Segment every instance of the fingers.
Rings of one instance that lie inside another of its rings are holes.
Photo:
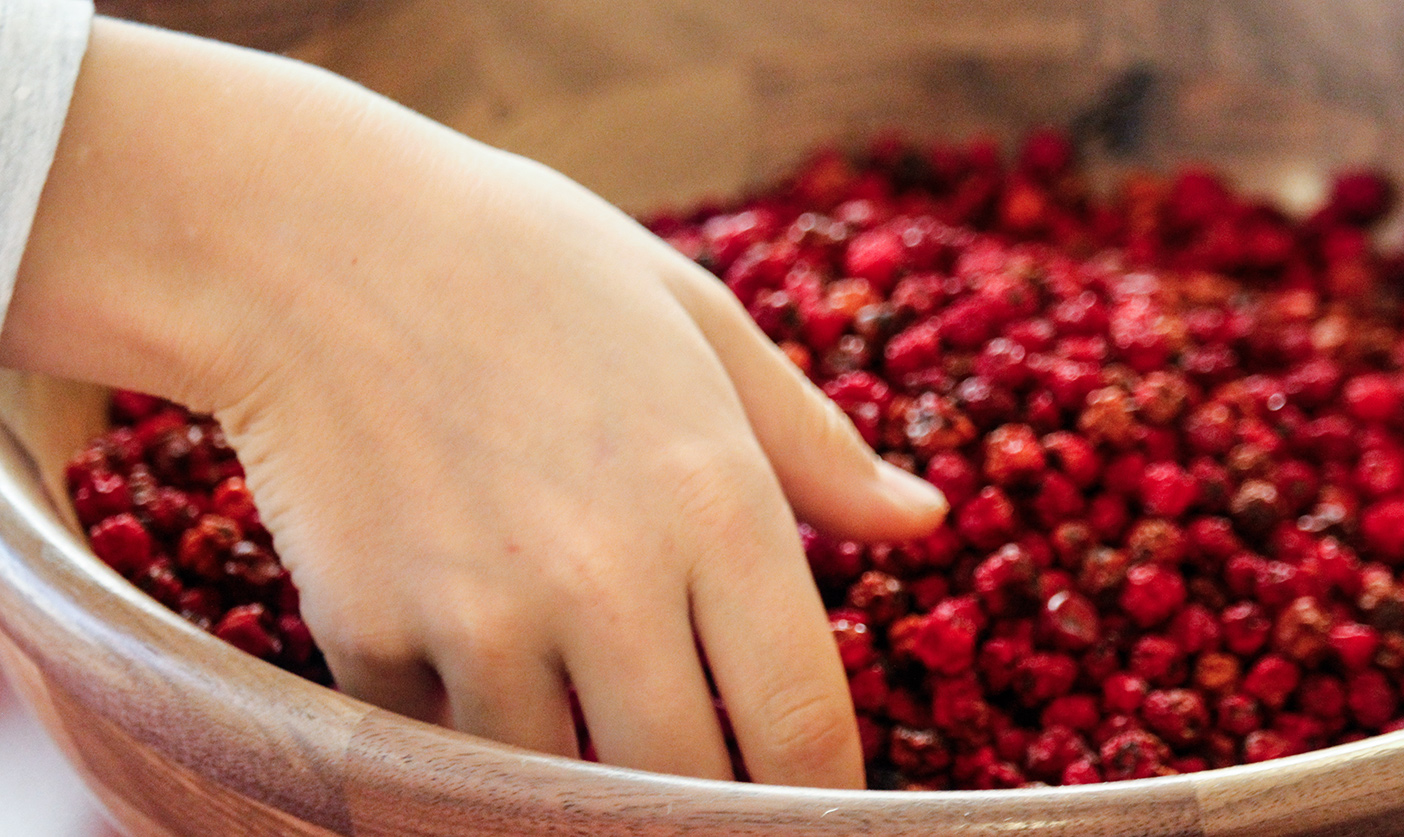
[[[492,629],[497,613],[487,607],[480,613],[465,613],[461,607],[445,606],[438,616],[424,655],[417,651],[418,642],[376,642],[351,636],[344,646],[326,642],[324,652],[337,686],[349,695],[403,715],[524,748],[570,757],[579,755],[565,678],[557,658],[544,651],[539,635],[511,627]]]
[[[821,787],[862,788],[864,778],[861,750],[849,691],[825,613],[794,535],[794,522],[773,483],[768,487],[755,480],[718,468],[718,484],[733,501],[695,506],[693,545],[701,556],[693,582],[693,618],[719,692],[726,705],[748,770],[756,782]]]
[[[378,662],[352,654],[340,654],[328,646],[324,651],[327,662],[338,688],[348,695],[402,715],[431,723],[447,722],[444,687],[432,668],[421,661],[412,658],[391,662]]]
[[[440,658],[435,662],[447,688],[452,726],[456,729],[496,741],[550,754],[578,757],[578,747],[565,678],[559,665],[548,659],[508,648],[505,639],[500,651],[478,648],[476,654],[464,647],[465,654]]]
[[[685,597],[680,590],[678,602],[650,600],[623,604],[629,611],[609,612],[609,603],[601,603],[566,641],[568,664],[599,761],[614,765],[671,774],[723,780],[732,778],[730,761],[693,638]]]
[[[672,286],[707,338],[728,371],[755,433],[798,516],[834,535],[864,540],[905,539],[926,534],[943,520],[948,508],[944,497],[929,483],[879,460],[865,444],[843,412],[826,397],[758,329],[725,287],[704,273],[685,270]]]
[[[446,587],[437,598],[438,614],[425,636],[431,662],[442,678],[447,694],[450,725],[463,732],[536,751],[570,757],[578,756],[578,745],[568,697],[567,676],[537,608],[532,591],[520,589],[515,592],[519,599],[500,597],[495,600],[465,591],[453,593]]]

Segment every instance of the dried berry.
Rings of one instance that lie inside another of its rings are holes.
[[[921,621],[912,640],[911,653],[929,669],[940,674],[953,675],[969,669],[973,665],[976,649],[976,641],[979,628],[975,620],[970,617],[969,608],[954,600],[945,600]]]
[[[1147,514],[1159,517],[1177,518],[1184,514],[1198,497],[1198,486],[1192,475],[1173,462],[1160,461],[1148,466],[1143,476],[1140,494],[1142,505]]]
[[[1111,737],[1100,747],[1100,757],[1105,778],[1112,781],[1128,779],[1147,778],[1168,773],[1167,763],[1171,757],[1171,751],[1164,741],[1149,732],[1141,730],[1132,730]]]
[[[1198,692],[1188,689],[1153,690],[1147,694],[1140,708],[1141,714],[1150,730],[1174,747],[1189,747],[1198,742],[1206,732],[1210,723],[1209,711],[1202,697]]]
[[[1017,424],[1007,424],[996,428],[985,437],[984,452],[984,473],[991,481],[1001,486],[1011,486],[1034,482],[1042,476],[1047,466],[1045,454],[1033,429],[1027,425]]]
[[[1186,588],[1181,576],[1174,571],[1156,564],[1141,564],[1128,570],[1119,602],[1122,609],[1142,628],[1153,628],[1181,610],[1187,598]]]
[[[1276,655],[1269,654],[1259,659],[1246,674],[1243,681],[1243,691],[1271,709],[1279,709],[1284,706],[1300,682],[1300,668],[1291,661]]]
[[[1095,606],[1085,597],[1072,590],[1061,590],[1048,597],[1043,606],[1041,626],[1055,646],[1065,650],[1074,651],[1088,648],[1101,638],[1099,617]]]
[[[128,513],[119,513],[96,524],[89,532],[90,542],[96,555],[123,575],[133,575],[140,572],[152,560],[154,545],[152,537],[136,518]]]

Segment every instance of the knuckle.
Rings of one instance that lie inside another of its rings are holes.
[[[371,618],[337,620],[337,625],[328,633],[319,638],[319,643],[342,659],[354,660],[369,667],[390,669],[404,666],[419,656],[417,650],[399,626]]]
[[[576,531],[569,543],[556,550],[551,561],[545,566],[550,597],[572,601],[589,602],[599,600],[615,587],[616,580],[610,563],[600,559],[611,554],[602,540],[583,531]]]
[[[788,771],[801,776],[819,775],[850,752],[857,735],[851,709],[846,703],[801,684],[790,687],[781,687],[765,705],[769,743],[765,752],[772,764],[784,765]]]
[[[620,591],[636,588],[640,579],[631,578],[628,573],[638,569],[626,559],[633,551],[646,551],[644,545],[608,528],[605,523],[578,526],[554,546],[550,561],[543,566],[540,589],[534,592],[524,592],[523,599],[539,612],[561,612],[573,620],[583,614],[592,618],[610,613],[619,605]],[[517,616],[531,618],[530,611]]]
[[[686,525],[702,532],[711,542],[722,544],[752,542],[766,515],[774,511],[775,498],[779,496],[767,469],[758,464],[755,457],[737,450],[708,445],[688,448],[674,453],[672,467],[674,494],[678,519]]]
[[[654,565],[658,572],[643,570],[637,556],[659,554],[648,542],[646,533],[630,538],[602,533],[580,533],[575,540],[555,553],[545,572],[538,592],[527,596],[528,609],[498,626],[494,634],[521,637],[525,631],[538,646],[550,644],[552,639],[578,651],[588,645],[593,653],[602,653],[608,648],[628,647],[632,653],[647,652],[647,638],[637,635],[636,626],[647,623],[664,600],[670,575],[664,567]]]
[[[525,609],[518,604],[496,603],[491,605],[477,604],[470,609],[462,607],[456,614],[436,620],[426,631],[427,656],[436,669],[443,671],[446,666],[454,668],[452,679],[460,683],[489,683],[507,673],[517,671],[537,654],[543,643],[532,619],[523,618]]]

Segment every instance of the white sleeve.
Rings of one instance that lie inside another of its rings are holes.
[[[0,0],[0,324],[8,307],[17,272],[41,194],[55,152],[89,34],[93,11],[91,0]]]

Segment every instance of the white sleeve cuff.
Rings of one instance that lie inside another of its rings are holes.
[[[0,4],[0,324],[8,307],[19,265],[60,136],[79,69],[87,44],[93,12],[90,0],[3,0]]]

